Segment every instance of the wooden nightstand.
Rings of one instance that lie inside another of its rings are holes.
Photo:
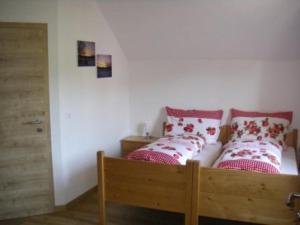
[[[143,136],[129,136],[121,140],[121,146],[122,156],[124,156],[133,151],[143,146],[153,142],[157,140],[159,138],[155,137],[146,138]]]

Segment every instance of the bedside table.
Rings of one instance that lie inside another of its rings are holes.
[[[143,136],[129,136],[121,140],[121,150],[122,156],[124,156],[133,151],[143,146],[153,142],[160,138],[156,137],[151,137],[147,138]]]

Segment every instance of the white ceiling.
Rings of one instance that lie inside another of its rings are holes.
[[[160,59],[197,59],[201,58],[212,59],[300,59],[300,0],[99,0],[101,9],[129,60]]]

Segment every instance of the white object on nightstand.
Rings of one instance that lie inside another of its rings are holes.
[[[142,137],[143,135],[146,139],[150,137],[149,135],[148,124],[145,122],[143,125],[143,132]]]

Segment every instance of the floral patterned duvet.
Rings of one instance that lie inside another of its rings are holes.
[[[268,173],[280,173],[281,157],[282,151],[282,147],[278,144],[268,141],[236,141],[234,142],[230,142],[224,146],[224,150],[217,165],[218,168],[244,170],[257,172]]]
[[[179,136],[164,137],[157,140],[157,141],[147,145],[130,153],[125,157],[126,159],[147,161],[168,164],[186,164],[187,160],[192,158],[194,154],[195,154],[203,149],[206,143],[205,138],[195,135],[177,135]]]

